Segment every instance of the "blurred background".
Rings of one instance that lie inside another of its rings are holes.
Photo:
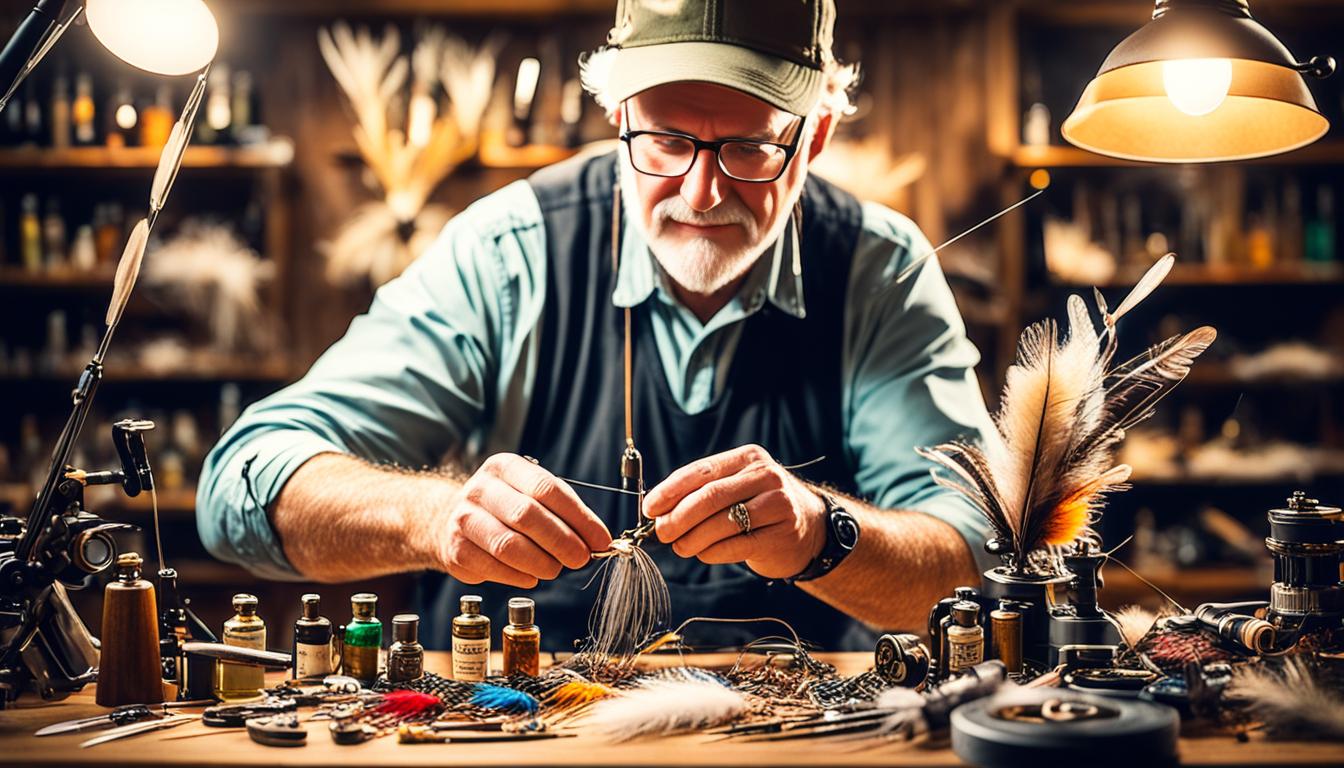
[[[1125,562],[1184,602],[1262,596],[1271,580],[1264,515],[1298,488],[1330,505],[1344,503],[1344,218],[1344,74],[1310,84],[1331,133],[1307,149],[1253,163],[1159,166],[1114,161],[1064,145],[1058,128],[1110,49],[1152,15],[1145,0],[839,0],[836,55],[864,67],[856,109],[813,172],[911,216],[937,244],[1041,187],[1045,195],[942,252],[967,328],[984,357],[978,371],[992,409],[1022,327],[1045,316],[1062,317],[1067,294],[1099,287],[1113,305],[1154,259],[1174,250],[1180,261],[1162,289],[1122,323],[1122,357],[1198,323],[1218,327],[1219,340],[1151,422],[1129,437],[1121,459],[1135,466],[1133,489],[1114,498],[1103,520],[1104,539]],[[157,422],[148,442],[158,485],[166,554],[198,612],[216,627],[229,615],[230,594],[257,593],[276,648],[286,646],[303,584],[266,583],[205,553],[194,525],[195,483],[204,454],[245,406],[296,379],[451,216],[477,198],[572,153],[608,148],[615,131],[577,84],[577,56],[604,42],[615,0],[216,0],[222,40],[194,137],[118,337],[75,463],[94,470],[115,465],[109,424],[130,415]],[[0,115],[0,506],[27,510],[69,406],[69,392],[101,333],[113,271],[130,227],[142,214],[159,153],[192,82],[144,75],[106,53],[83,27],[72,30]],[[352,49],[384,52],[382,75],[405,55],[406,78],[384,94],[385,134],[420,152],[414,169],[400,168],[386,141],[357,142],[354,127],[365,114],[347,98],[318,42],[322,30],[338,65]],[[1344,54],[1344,0],[1274,0],[1252,3],[1252,11],[1299,57]],[[149,499],[89,491],[90,510],[146,527],[119,540],[152,560]],[[384,617],[409,607],[405,578],[368,585],[319,586],[327,616],[346,621],[349,594],[367,587],[383,596]],[[1159,599],[1128,572],[1111,567],[1101,601],[1107,607]],[[0,34],[7,37],[32,4],[26,0],[0,0]],[[97,627],[100,583],[73,597],[90,625]]]

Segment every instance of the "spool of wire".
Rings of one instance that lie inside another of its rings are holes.
[[[928,676],[930,665],[930,655],[928,649],[915,634],[885,634],[878,639],[875,650],[874,665],[876,673],[890,684],[908,688],[917,688],[925,682]]]

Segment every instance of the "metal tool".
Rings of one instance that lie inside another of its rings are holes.
[[[249,736],[253,741],[267,746],[280,747],[298,747],[306,745],[307,732],[299,722],[296,714],[283,715],[249,719],[246,723],[246,729]]]
[[[59,735],[117,726],[121,726],[143,721],[178,708],[208,706],[214,703],[212,699],[149,705],[138,704],[122,706],[105,713],[93,716],[65,721],[46,726],[36,731],[33,736],[41,737]]]
[[[572,737],[578,735],[574,733],[553,731],[524,731],[520,732],[479,730],[471,731],[447,731],[427,725],[403,724],[398,728],[398,741],[403,744],[450,743],[477,743],[522,741]]]
[[[285,714],[295,712],[298,706],[294,699],[271,698],[258,702],[251,702],[216,706],[206,709],[202,718],[203,724],[210,727],[233,728],[244,727],[247,721],[251,719]]]
[[[144,733],[171,728],[197,720],[197,716],[193,715],[180,714],[178,715],[169,715],[160,719],[144,722],[133,723],[110,730],[106,733],[80,743],[82,749]]]

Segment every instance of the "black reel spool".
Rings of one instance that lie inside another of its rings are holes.
[[[1344,549],[1344,512],[1341,508],[1323,505],[1298,490],[1288,499],[1286,508],[1269,510],[1270,535],[1265,544],[1274,557],[1274,582],[1271,586],[1267,620],[1282,630],[1308,632],[1340,628],[1344,612],[1344,589],[1340,581],[1340,564]]]
[[[1061,690],[1022,691],[971,702],[951,712],[951,744],[956,755],[963,761],[984,768],[1036,768],[1059,765],[1079,765],[1123,768],[1178,765],[1179,716],[1175,709],[1164,705],[1125,699],[1108,699]]]

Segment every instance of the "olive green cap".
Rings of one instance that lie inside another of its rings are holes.
[[[618,49],[607,87],[617,102],[659,85],[676,82],[705,82],[735,88],[795,115],[806,115],[819,103],[824,63],[831,58],[835,12],[835,0],[619,0],[614,28],[610,31],[607,44]]]

